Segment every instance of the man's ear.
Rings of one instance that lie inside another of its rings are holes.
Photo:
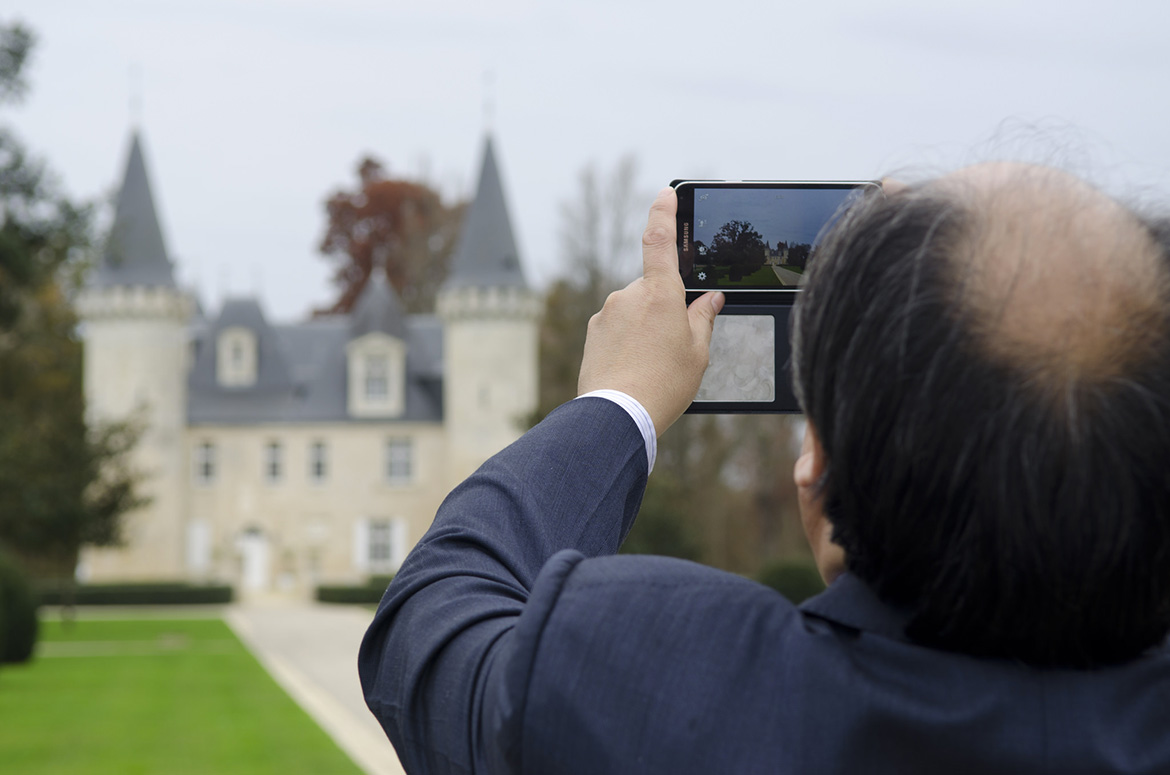
[[[818,487],[826,470],[828,459],[814,427],[810,421],[806,428],[801,454],[794,467],[793,476],[796,485],[802,524],[811,548],[819,573],[827,584],[831,584],[845,569],[846,563],[843,548],[832,542],[832,527],[823,510],[823,497]]]
[[[814,427],[811,422],[806,422],[806,428],[800,455],[794,467],[794,481],[798,488],[805,489],[814,488],[823,476],[827,462],[824,450]]]

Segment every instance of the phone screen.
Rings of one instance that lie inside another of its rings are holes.
[[[795,289],[801,285],[821,239],[844,210],[873,183],[711,183],[694,182],[679,184],[680,269],[687,290],[749,291]]]

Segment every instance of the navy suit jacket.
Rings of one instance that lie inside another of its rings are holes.
[[[648,470],[643,440],[625,411],[602,398],[570,401],[454,490],[391,584],[361,647],[358,669],[367,699],[410,773],[809,773],[1170,773],[1170,646],[1126,665],[1099,671],[1038,670],[1005,661],[979,659],[917,646],[903,636],[904,619],[848,574],[800,608],[752,581],[691,563],[654,557],[614,557],[639,508]]]

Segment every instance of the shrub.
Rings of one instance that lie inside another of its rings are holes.
[[[36,643],[38,630],[37,601],[31,586],[14,558],[0,552],[0,663],[22,663],[31,659]]]
[[[382,575],[372,575],[367,582],[367,586],[381,589],[384,592],[394,578],[394,574],[386,574]]]
[[[759,582],[776,590],[794,604],[798,605],[805,600],[825,590],[825,585],[814,565],[807,562],[782,561],[768,564],[756,575]]]
[[[78,585],[71,592],[65,584],[55,584],[42,587],[39,591],[40,603],[47,605],[63,605],[71,603],[77,605],[189,605],[230,603],[233,598],[233,588],[225,585],[194,585],[182,582],[147,582],[143,583],[129,583]]]
[[[321,585],[316,588],[316,599],[320,602],[342,604],[355,604],[366,605],[379,603],[389,583],[393,579],[393,575],[377,575],[369,578],[365,585]]]

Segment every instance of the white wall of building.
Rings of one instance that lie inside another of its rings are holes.
[[[193,463],[186,476],[191,523],[206,525],[209,555],[203,563],[187,567],[190,576],[231,583],[247,580],[252,589],[309,589],[318,583],[357,583],[373,572],[390,572],[429,526],[445,493],[446,440],[441,425],[416,423],[345,423],[286,426],[214,426],[189,428],[185,439]],[[369,525],[389,521],[394,539],[406,545],[395,547],[389,562],[371,564],[368,542],[355,537],[355,529],[367,536]],[[388,470],[391,445],[400,464],[403,440],[410,443],[410,475]],[[203,444],[210,444],[215,453],[214,469],[209,479],[196,463]],[[326,448],[326,475],[317,478],[313,463],[313,445],[320,443]],[[269,564],[257,584],[255,565],[266,550]],[[280,448],[280,471],[273,477],[271,444]]]
[[[450,455],[447,485],[453,487],[469,475],[490,456],[519,437],[526,428],[525,422],[536,408],[539,375],[537,366],[539,298],[532,292],[519,288],[496,289],[463,288],[446,294],[439,300],[439,314],[444,318],[444,414],[450,441]]]

